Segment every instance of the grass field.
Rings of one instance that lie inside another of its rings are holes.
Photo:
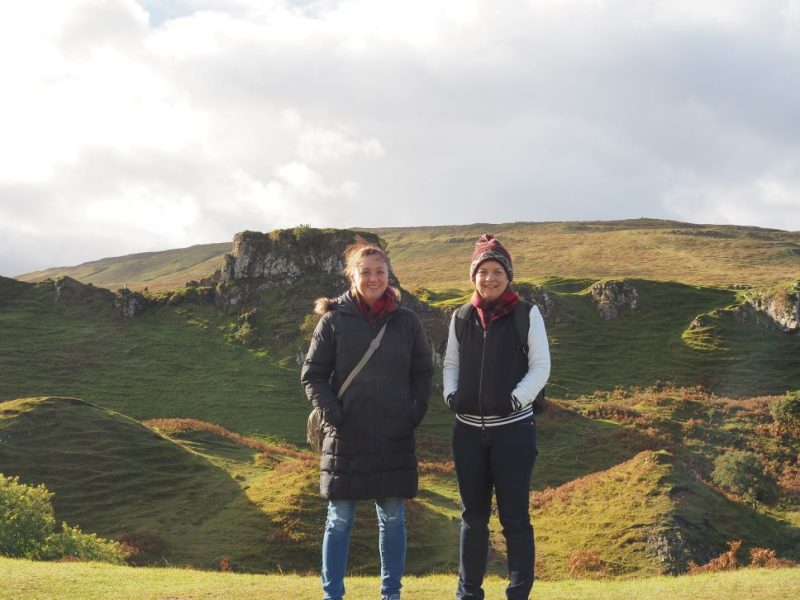
[[[539,450],[532,495],[541,581],[536,594],[542,598],[723,597],[773,598],[775,588],[797,589],[797,571],[750,571],[706,577],[592,582],[566,581],[575,551],[596,551],[606,576],[650,576],[664,570],[662,549],[702,562],[724,550],[728,541],[742,538],[746,548],[770,547],[786,558],[800,559],[800,471],[797,438],[771,427],[770,397],[746,398],[800,388],[800,336],[781,333],[762,314],[741,305],[743,292],[729,283],[772,285],[800,276],[800,234],[753,228],[701,226],[659,221],[632,222],[519,224],[382,230],[401,282],[441,312],[428,315],[441,335],[446,312],[469,296],[464,267],[476,236],[489,228],[513,249],[519,282],[546,287],[554,302],[546,322],[554,364],[547,394],[558,400],[539,422]],[[216,569],[224,556],[236,571],[309,574],[317,571],[325,504],[318,498],[316,457],[304,447],[304,423],[308,409],[293,356],[304,349],[313,297],[334,294],[329,279],[312,274],[289,287],[266,289],[248,319],[250,305],[228,314],[204,303],[163,304],[131,320],[120,317],[104,292],[89,289],[81,302],[55,302],[53,283],[30,284],[0,277],[0,472],[51,487],[58,519],[113,538],[130,531],[160,531],[167,545],[155,564]],[[410,537],[409,569],[408,596],[421,599],[450,597],[458,553],[459,503],[449,450],[451,418],[435,389],[428,415],[419,432],[420,495],[407,506]],[[29,597],[56,597],[49,573],[60,573],[80,597],[213,597],[227,586],[236,586],[237,597],[318,597],[316,576],[248,577],[180,570],[120,570],[94,565],[43,565],[37,577],[24,562],[7,562]],[[228,244],[99,261],[71,274],[88,280],[171,289],[208,274]],[[709,485],[714,458],[731,447],[758,453],[785,492],[777,504],[753,508]],[[607,322],[600,318],[587,290],[597,279],[627,276],[639,292],[640,308]],[[350,555],[353,575],[370,575],[377,571],[374,511],[366,502],[359,512]],[[493,517],[489,572],[496,576],[504,572],[504,547],[498,521]],[[378,589],[374,578],[353,578],[351,597],[365,597]],[[130,574],[130,587],[111,588],[109,573]],[[502,581],[492,578],[490,597],[501,596]],[[676,388],[664,382],[706,389]],[[98,575],[84,579],[82,568]]]
[[[476,238],[484,232],[493,232],[510,251],[514,259],[515,276],[540,279],[552,276],[582,279],[625,278],[680,282],[688,285],[723,286],[734,284],[763,285],[800,278],[800,233],[749,227],[702,225],[652,219],[636,219],[623,221],[516,223],[429,227],[381,228],[371,230],[386,240],[394,268],[404,285],[411,290],[419,286],[440,289],[463,286],[468,280],[467,269]]]
[[[728,285],[732,284],[769,285],[800,277],[800,233],[751,227],[703,225],[651,219],[589,222],[528,222],[397,228],[380,228],[371,230],[386,239],[395,271],[406,288],[429,287],[437,290],[464,286],[468,279],[467,268],[476,237],[485,232],[493,232],[513,253],[516,276],[541,279],[550,276],[597,279],[610,277],[674,281],[695,285]],[[222,256],[231,249],[229,242],[94,261],[73,267],[59,267],[19,276],[22,280],[33,281],[65,275],[114,290],[126,283],[132,290],[147,287],[152,291],[179,288],[188,280],[210,276],[220,266]]]
[[[79,598],[83,600],[159,600],[170,599],[193,600],[227,598],[242,600],[310,600],[319,598],[321,593],[319,581],[315,575],[248,575],[202,572],[190,570],[118,567],[94,563],[41,563],[0,558],[0,570],[3,574],[3,585],[0,589],[0,598],[11,600],[52,600],[66,598]],[[669,598],[673,600],[718,600],[722,598],[739,598],[751,600],[784,600],[800,596],[800,568],[768,570],[743,569],[737,571],[685,577],[659,577],[619,581],[580,580],[536,583],[533,597],[543,600],[628,600],[634,598]],[[440,600],[454,596],[455,576],[451,574],[404,578],[404,597],[415,600]],[[378,596],[380,585],[378,577],[350,577],[346,580],[347,598],[360,599]],[[504,581],[491,576],[484,587],[488,598],[503,598]]]
[[[115,290],[125,286],[136,291],[146,288],[154,292],[182,288],[187,281],[198,280],[211,276],[220,266],[222,255],[231,250],[231,242],[224,243],[199,245],[165,252],[142,253],[93,261],[74,267],[58,267],[31,273],[20,277],[24,281],[38,281],[63,275],[68,275],[85,283],[92,283],[97,286]]]
[[[147,558],[150,564],[183,565],[215,569],[226,556],[234,570],[253,572],[309,572],[317,568],[325,505],[317,495],[317,457],[308,451],[242,436],[214,425],[194,420],[152,420],[145,424],[73,398],[40,398],[0,402],[0,473],[19,475],[27,483],[44,482],[53,493],[57,519],[117,540],[122,534],[157,531],[166,544],[161,554]],[[539,419],[540,457],[534,475],[533,518],[537,533],[539,576],[546,581],[568,578],[572,556],[577,550],[597,553],[603,574],[618,576],[651,575],[673,568],[656,549],[677,535],[690,543],[677,558],[684,569],[689,559],[702,563],[724,550],[728,540],[743,539],[746,547],[773,547],[781,556],[799,559],[794,545],[800,532],[800,508],[790,504],[759,511],[727,498],[693,476],[718,450],[709,441],[685,392],[678,390],[629,396],[626,405],[638,408],[639,419],[649,418],[650,434],[620,422],[586,416],[626,416],[623,400],[584,399],[576,409],[555,405]],[[453,572],[457,564],[460,505],[446,438],[425,434],[420,439],[421,475],[419,497],[408,502],[409,573]],[[368,574],[378,570],[374,508],[364,501],[353,533],[350,565],[353,573]],[[719,428],[728,433],[714,443],[741,446],[744,439],[767,452],[774,440],[733,431],[729,426],[737,422],[743,430],[752,429],[752,418],[737,412],[726,417],[725,400],[710,400]],[[505,571],[505,550],[498,520],[493,516],[490,573],[501,574]],[[797,452],[782,446],[777,448],[774,468],[780,471],[797,461]],[[653,452],[649,447],[676,448],[673,452]],[[685,422],[693,424],[691,432],[682,430]]]

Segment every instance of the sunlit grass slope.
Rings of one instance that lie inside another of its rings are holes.
[[[372,230],[386,240],[393,265],[404,286],[412,290],[418,286],[440,289],[463,286],[468,280],[468,263],[477,237],[486,232],[494,233],[512,253],[516,277],[541,278],[551,276],[597,279],[611,277],[677,281],[693,285],[767,284],[800,277],[800,233],[749,227],[702,225],[652,219],[636,219],[620,221],[478,224],[455,226],[380,228]]]
[[[742,539],[747,547],[777,547],[784,552],[798,532],[784,522],[729,500],[694,478],[675,456],[663,451],[646,451],[608,470],[574,480],[557,488],[533,494],[534,520],[537,529],[538,553],[542,577],[560,579],[570,576],[570,560],[574,554],[581,551],[594,553],[602,562],[596,570],[604,575],[656,575],[672,568],[665,560],[669,554],[687,566],[689,561],[704,563],[721,552],[729,540]]]
[[[53,600],[65,598],[80,598],[84,600],[162,600],[166,598],[191,598],[195,600],[216,600],[220,598],[235,598],[239,600],[313,600],[320,597],[321,590],[318,576],[280,575],[250,575],[198,572],[189,570],[118,567],[94,563],[46,563],[0,558],[0,570],[3,574],[3,584],[0,588],[0,598],[19,600]],[[669,598],[673,600],[717,600],[721,598],[745,598],[755,600],[783,600],[800,596],[800,568],[771,570],[751,569],[687,577],[664,577],[619,581],[599,581],[583,580],[535,583],[534,596],[542,600],[623,600],[653,598]],[[449,574],[404,578],[404,596],[416,600],[438,600],[454,596],[455,576]],[[376,598],[381,584],[377,577],[352,577],[347,580],[348,598]],[[488,599],[504,597],[505,581],[491,576],[485,584]]]
[[[243,433],[259,433],[301,442],[304,438],[303,424],[309,407],[299,384],[299,368],[292,363],[286,364],[265,352],[255,352],[225,338],[232,325],[230,317],[208,305],[164,306],[131,320],[120,317],[106,298],[89,299],[78,305],[55,304],[52,285],[31,285],[0,277],[0,400],[32,396],[64,395],[77,397],[117,410],[138,419],[164,417],[192,417],[220,424]]]
[[[234,571],[309,572],[318,568],[326,505],[318,493],[318,456],[312,452],[243,436],[201,420],[161,419],[143,423],[74,398],[34,398],[0,402],[0,473],[18,476],[29,485],[43,483],[53,492],[57,518],[116,540],[125,534],[156,533],[167,543],[162,553],[146,562],[217,569],[224,556]],[[446,512],[428,502],[413,500],[408,503],[409,573],[452,569],[457,560],[457,505],[453,497]],[[351,547],[351,573],[375,573],[379,571],[374,504],[365,501],[360,507]]]
[[[597,279],[611,277],[669,280],[698,285],[725,285],[740,283],[765,285],[800,277],[800,233],[751,227],[694,224],[652,219],[637,219],[621,221],[526,222],[425,227],[381,228],[372,230],[387,241],[394,268],[406,288],[426,287],[436,289],[463,286],[468,279],[467,267],[475,239],[484,232],[494,232],[513,253],[516,276],[538,278],[550,276]],[[230,251],[230,242],[98,260],[72,267],[53,268],[20,276],[25,282],[68,275],[81,281],[114,289],[126,283],[132,290],[147,287],[152,291],[180,288],[186,281],[209,276],[218,268],[223,254]]]
[[[618,318],[606,321],[600,318],[588,292],[588,283],[582,280],[552,280],[545,286],[552,290],[555,301],[552,318],[547,319],[552,365],[549,387],[551,395],[566,397],[612,389],[617,386],[646,386],[660,381],[692,386],[701,385],[720,393],[738,396],[778,393],[800,387],[800,336],[783,333],[768,323],[768,318],[762,314],[760,321],[753,317],[737,323],[726,308],[738,302],[736,293],[731,290],[643,280],[630,280],[639,295],[639,310],[622,311]],[[709,313],[720,315],[708,318],[715,323],[710,327],[690,329],[696,316]]]
[[[163,305],[132,319],[121,318],[101,295],[77,305],[55,304],[52,284],[28,284],[0,277],[0,383],[0,399],[44,395],[71,395],[103,404],[137,418],[192,417],[216,423],[244,433],[262,433],[301,443],[307,403],[299,383],[299,369],[294,360],[297,351],[306,349],[301,327],[315,296],[332,291],[313,281],[287,289],[269,289],[262,306],[251,320],[249,347],[234,338],[243,330],[237,315],[227,315],[209,305],[185,303],[179,306]],[[800,387],[800,336],[787,334],[754,317],[738,323],[727,309],[738,301],[735,291],[663,282],[631,280],[639,293],[640,308],[609,321],[601,319],[588,293],[589,280],[550,279],[546,284],[555,302],[547,323],[553,364],[548,393],[554,397],[572,397],[617,387],[645,386],[661,380],[681,385],[703,385],[718,392],[739,396],[782,392]],[[425,422],[424,429],[448,435],[438,412]],[[691,329],[691,324],[698,315],[708,315],[707,326]],[[457,291],[437,296],[437,304],[445,306]]]
[[[148,423],[169,435],[171,439],[202,455],[225,470],[241,485],[248,502],[258,507],[269,520],[268,544],[261,551],[268,556],[273,570],[314,571],[318,565],[327,503],[319,497],[318,455],[308,451],[299,451],[283,446],[266,445],[256,440],[245,438],[205,423],[182,420],[155,420]],[[409,554],[406,569],[412,573],[452,569],[457,563],[458,524],[455,520],[458,514],[457,493],[452,485],[443,506],[430,501],[435,485],[432,478],[423,475],[421,484],[422,492],[419,499],[410,500],[407,505],[407,524],[409,532]],[[377,549],[377,530],[374,503],[365,501],[359,504],[357,521],[352,534],[349,567],[351,573],[376,573],[380,567]]]
[[[214,569],[226,554],[232,562],[263,570],[270,566],[265,553],[258,551],[265,546],[269,525],[267,516],[243,496],[240,487],[227,471],[128,417],[76,399],[64,398],[31,398],[0,402],[0,473],[19,476],[26,484],[44,483],[55,496],[53,502],[57,519],[80,525],[82,529],[115,539],[126,534],[157,533],[165,543],[162,555],[152,557],[153,561],[177,565],[187,564]]]
[[[51,268],[19,276],[20,280],[32,282],[67,275],[84,283],[88,283],[114,290],[126,286],[130,289],[142,289],[146,287],[151,291],[170,290],[180,288],[189,280],[199,280],[213,274],[221,265],[222,255],[231,250],[231,242],[223,243],[198,245],[187,248],[164,251],[143,253],[102,259],[75,266]]]

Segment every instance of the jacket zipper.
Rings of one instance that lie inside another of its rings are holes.
[[[378,480],[377,484],[378,492],[378,496],[381,497],[383,484],[382,477],[382,464],[381,457],[382,453],[381,432],[381,411],[376,409],[376,421],[377,443],[377,476]],[[380,377],[376,382],[375,397],[380,399],[379,391]],[[373,327],[373,340],[378,329],[377,322]]]
[[[486,340],[488,332],[488,328],[492,325],[490,321],[483,331],[482,344],[482,350],[480,371],[479,380],[479,409],[481,417],[481,424],[482,436],[485,435],[485,420],[482,399],[482,385],[484,370],[485,352]]]

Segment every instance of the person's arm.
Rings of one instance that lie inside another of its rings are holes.
[[[452,411],[453,406],[451,404],[452,396],[457,390],[459,377],[460,357],[459,343],[455,331],[455,323],[456,315],[454,311],[450,324],[448,339],[443,364],[443,393],[445,402]]]
[[[412,313],[414,321],[414,334],[410,378],[411,376],[410,387],[412,403],[411,412],[414,423],[417,427],[422,421],[427,411],[431,391],[433,374],[434,372],[430,345],[422,323],[418,316]]]
[[[519,403],[518,409],[524,408],[532,404],[538,394],[544,387],[549,377],[551,367],[549,347],[544,322],[537,306],[533,305],[530,312],[530,322],[528,334],[528,371],[511,394]]]
[[[307,397],[313,406],[321,409],[323,418],[328,423],[335,426],[341,422],[342,416],[342,410],[340,402],[330,385],[330,378],[335,366],[336,350],[336,342],[332,324],[333,312],[328,312],[319,320],[312,337],[311,344],[301,371],[301,382],[305,389]]]

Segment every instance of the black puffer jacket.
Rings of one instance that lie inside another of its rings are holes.
[[[327,424],[321,459],[320,493],[324,499],[374,499],[388,497],[415,497],[418,483],[414,432],[427,411],[433,372],[430,347],[424,329],[417,315],[407,308],[401,307],[372,326],[359,311],[348,292],[324,305],[324,313],[317,326],[301,374],[301,379],[311,404],[322,409]],[[350,385],[341,400],[337,399],[338,389],[361,358],[384,323],[388,324],[379,347]]]

